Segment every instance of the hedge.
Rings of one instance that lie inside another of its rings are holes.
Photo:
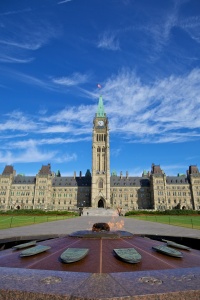
[[[159,211],[141,210],[137,210],[129,211],[125,213],[125,216],[138,215],[196,215],[200,214],[200,211],[192,210],[184,210],[174,209],[172,210]]]
[[[45,211],[37,209],[19,209],[21,210],[16,210],[0,211],[0,214],[3,215],[64,215],[73,216],[77,216],[79,215],[78,212],[70,211]]]

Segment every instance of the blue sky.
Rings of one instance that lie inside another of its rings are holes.
[[[200,165],[200,0],[139,0],[9,0],[0,2],[0,169],[1,174],[6,164],[12,164],[17,172],[32,175],[37,174],[42,165],[50,163],[53,171],[60,170],[62,176],[73,175],[73,171],[85,173],[87,169],[91,169],[91,152],[93,117],[96,111],[99,95],[103,96],[105,110],[109,119],[110,131],[111,171],[124,172],[128,171],[130,175],[141,176],[143,170],[150,170],[152,163],[159,164],[166,174],[173,175],[186,172],[189,165]],[[101,91],[97,87],[98,83],[102,85]]]

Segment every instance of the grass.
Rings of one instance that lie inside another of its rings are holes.
[[[34,216],[36,215],[30,216],[25,216],[21,215],[17,216],[16,215],[12,216],[6,215],[0,215],[0,229],[4,229],[16,227],[26,226],[40,223],[49,222],[53,221],[62,220],[74,217],[75,216],[59,215],[50,215],[46,216],[44,215]]]
[[[130,217],[135,218],[141,220],[155,222],[173,225],[176,226],[191,228],[196,229],[200,229],[200,216],[187,216],[182,215],[180,216],[162,215],[134,215],[128,217]]]

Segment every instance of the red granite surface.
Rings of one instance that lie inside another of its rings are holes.
[[[200,267],[200,251],[193,249],[191,251],[181,250],[183,254],[183,258],[177,258],[164,255],[153,250],[152,247],[153,246],[165,243],[141,237],[142,236],[133,236],[132,238],[104,239],[93,239],[68,237],[57,238],[37,243],[39,244],[51,246],[51,249],[43,253],[33,256],[21,258],[19,255],[22,250],[17,250],[9,249],[0,252],[0,267],[22,268],[31,269],[51,270],[75,272],[106,273],[142,271],[172,269],[183,268]],[[85,258],[78,262],[70,264],[65,264],[61,262],[60,257],[61,253],[69,247],[72,248],[89,248],[89,253]],[[112,249],[119,248],[129,248],[133,247],[141,254],[142,258],[141,262],[134,264],[129,264],[117,259]]]

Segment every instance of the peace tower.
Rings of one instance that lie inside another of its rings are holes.
[[[92,177],[91,200],[91,207],[110,207],[110,158],[109,135],[109,124],[108,119],[105,112],[104,113],[104,108],[102,96],[100,96],[99,99],[97,111],[94,118],[93,123],[92,151]]]

